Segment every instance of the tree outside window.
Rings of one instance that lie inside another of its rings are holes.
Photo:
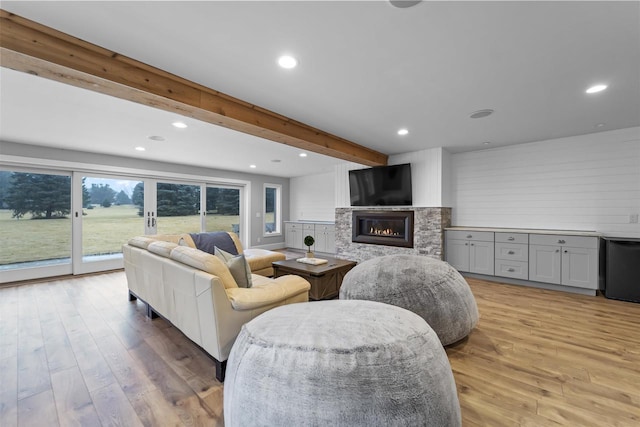
[[[263,214],[264,220],[264,234],[267,235],[277,234],[281,233],[280,225],[281,209],[281,186],[273,184],[265,184],[264,199],[264,210]]]

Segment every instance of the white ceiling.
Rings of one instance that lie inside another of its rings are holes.
[[[401,10],[384,1],[137,2],[58,2],[2,1],[3,9],[384,153],[395,154],[442,146],[453,153],[623,128],[640,125],[640,1],[488,2],[429,1]],[[186,118],[188,128],[180,131],[170,126],[176,115],[2,68],[1,75],[0,138],[4,140],[289,177],[329,171],[338,160],[315,154],[301,160],[299,150]],[[279,69],[276,58],[286,52],[298,57],[299,66],[293,70]],[[484,119],[469,119],[473,110],[492,108],[496,113]],[[610,85],[600,94],[587,95],[584,90],[597,82]],[[165,142],[150,142],[149,135],[165,136]],[[395,134],[401,126],[410,130],[404,138]],[[140,144],[148,148],[142,155],[132,149]]]

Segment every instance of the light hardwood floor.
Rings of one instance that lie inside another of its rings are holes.
[[[133,426],[222,425],[222,385],[215,380],[213,362],[198,348],[163,319],[146,319],[142,302],[128,302],[125,273],[116,273],[0,288],[0,426],[113,425]],[[640,426],[640,304],[492,283],[469,279],[482,318],[468,339],[446,350],[457,382],[464,426],[536,426],[559,425],[582,426]]]

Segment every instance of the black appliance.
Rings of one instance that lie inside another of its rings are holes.
[[[632,238],[620,238],[606,237],[606,272],[605,295],[607,298],[616,299],[640,303],[640,239]]]
[[[353,170],[349,170],[349,178],[350,198],[351,206],[412,206],[412,200],[411,169],[411,164],[398,164],[400,165],[382,166]]]

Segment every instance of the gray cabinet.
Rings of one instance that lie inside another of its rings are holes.
[[[285,243],[287,247],[297,249],[303,249],[303,235],[302,224],[296,223],[291,223],[287,222],[285,226]]]
[[[335,225],[329,225],[315,224],[315,251],[325,253],[335,254]]]
[[[530,259],[529,280],[590,289],[598,289],[598,253],[599,237],[593,237],[555,235],[530,235]]]
[[[528,234],[520,233],[515,233],[497,232],[495,235],[495,274],[496,276],[513,278],[527,280],[529,273],[529,266],[528,268],[529,257]]]
[[[490,275],[494,275],[494,232],[456,231],[445,231],[445,253],[446,261],[459,271]]]
[[[296,222],[285,222],[285,243],[288,248],[308,250],[304,243],[304,238],[308,235],[314,237],[315,242],[311,249],[312,251],[331,254],[335,254],[335,225],[322,223]]]
[[[561,289],[577,293],[595,295],[599,285],[599,250],[600,234],[593,232],[574,232],[568,231],[564,234],[557,234],[544,230],[484,228],[475,229],[471,228],[456,229],[445,229],[445,260],[460,272],[481,274],[491,281],[491,277],[506,283],[525,284],[550,289]]]

